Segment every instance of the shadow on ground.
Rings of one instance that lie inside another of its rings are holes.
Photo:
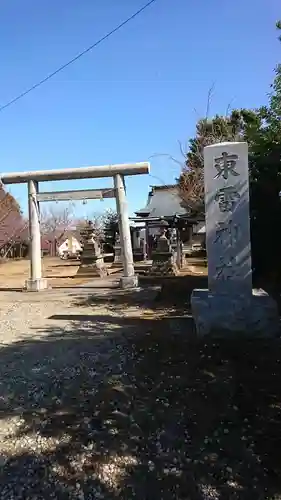
[[[171,315],[177,315],[190,314],[190,300],[191,294],[194,288],[207,288],[207,277],[203,276],[194,276],[190,275],[185,277],[156,278],[143,282],[141,291],[122,291],[118,289],[111,292],[110,297],[106,292],[104,295],[98,294],[94,294],[87,297],[84,296],[80,297],[74,291],[73,296],[74,302],[76,306],[105,306],[109,309],[121,312],[132,307],[142,310],[153,309],[153,311]]]
[[[162,499],[200,500],[207,499],[256,499],[277,498],[281,491],[280,425],[281,417],[281,381],[280,340],[198,342],[189,334],[191,326],[187,320],[177,331],[169,317],[148,320],[139,315],[121,318],[119,304],[116,310],[102,316],[81,314],[71,317],[72,321],[66,329],[56,325],[66,318],[64,314],[53,317],[56,326],[39,333],[43,336],[2,348],[0,361],[1,389],[1,417],[3,422],[9,417],[18,415],[22,418],[15,434],[26,444],[2,467],[0,498],[13,498],[20,487],[20,498],[49,498]],[[40,452],[28,444],[32,436],[39,438]]]

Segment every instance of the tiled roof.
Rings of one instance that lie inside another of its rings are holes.
[[[137,216],[139,216],[151,218],[172,217],[176,215],[182,215],[187,214],[187,210],[182,205],[182,200],[179,194],[178,187],[175,185],[168,186],[153,186],[151,192],[149,193],[147,205],[142,209],[135,212]]]

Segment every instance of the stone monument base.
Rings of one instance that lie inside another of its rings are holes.
[[[151,267],[148,269],[146,274],[152,277],[157,277],[176,276],[179,274],[179,270],[176,264],[174,263],[164,262],[166,263],[160,262],[162,263],[153,263]]]
[[[150,276],[160,277],[163,276],[177,276],[179,271],[175,262],[174,261],[173,254],[170,252],[163,252],[155,251],[152,255],[152,266],[148,269],[147,274]]]
[[[108,275],[108,271],[106,265],[105,265],[102,257],[98,258],[96,258],[95,261],[89,264],[82,263],[79,268],[77,272],[77,275],[88,275],[92,277],[98,277],[103,278],[107,276]]]
[[[269,337],[278,337],[280,334],[280,328],[278,310],[276,302],[262,289],[257,290],[253,290],[252,296],[248,297],[244,296],[229,296],[216,294],[212,294],[207,290],[194,289],[192,293],[191,300],[192,313],[195,323],[198,336],[212,335],[214,337],[224,337],[240,335],[245,337],[250,336],[254,336],[258,338]]]
[[[138,276],[136,275],[132,276],[128,276],[130,277],[122,276],[120,279],[119,284],[120,288],[125,290],[128,289],[133,289],[138,287]]]
[[[144,258],[143,251],[141,249],[137,249],[133,251],[133,258],[134,262],[140,262],[144,260]]]
[[[41,278],[39,279],[32,280],[30,279],[26,280],[24,288],[25,291],[33,292],[37,292],[41,291],[46,290],[49,288],[48,283],[46,278]]]

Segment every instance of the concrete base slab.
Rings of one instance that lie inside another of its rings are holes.
[[[26,280],[24,290],[31,292],[37,292],[45,290],[49,288],[48,283],[46,278],[39,278],[41,279],[31,280],[32,279]]]
[[[120,278],[119,285],[121,289],[134,289],[138,287],[138,276],[136,275],[132,276],[127,277],[123,276]]]
[[[230,296],[215,294],[211,294],[208,290],[196,289],[192,291],[191,302],[192,312],[195,323],[198,336],[202,336],[211,335],[215,337],[227,337],[239,335],[248,336],[256,336],[257,338],[270,337],[278,337],[280,334],[280,325],[277,304],[264,290],[253,290],[252,296]]]

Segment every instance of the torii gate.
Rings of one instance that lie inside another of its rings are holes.
[[[123,262],[123,275],[120,280],[120,288],[135,288],[138,284],[137,277],[134,272],[133,256],[130,231],[127,200],[124,179],[124,175],[130,175],[147,174],[150,170],[150,165],[148,162],[129,164],[121,164],[93,167],[95,166],[56,170],[4,173],[0,177],[3,184],[15,184],[28,183],[29,228],[31,245],[30,260],[30,276],[26,283],[26,289],[29,291],[40,291],[48,288],[47,280],[42,277],[41,248],[40,217],[39,202],[56,200],[91,199],[100,199],[104,197],[115,197],[119,222],[119,228]],[[113,177],[114,181],[114,188],[99,189],[93,190],[49,192],[40,193],[39,188],[39,182],[79,179],[94,178],[104,178],[107,177]]]

